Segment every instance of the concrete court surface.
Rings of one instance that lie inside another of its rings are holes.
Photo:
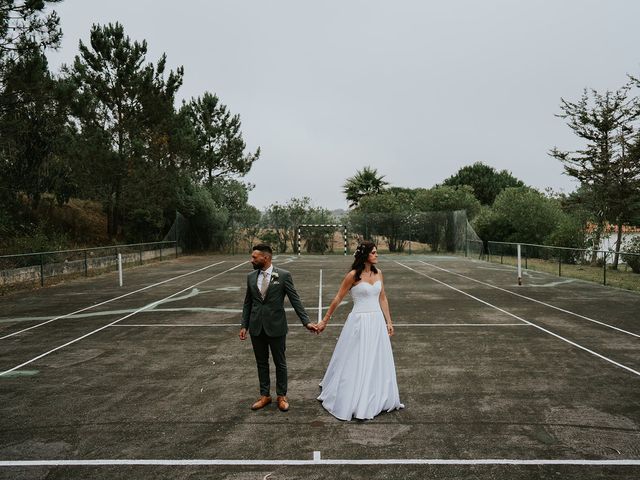
[[[118,287],[116,274],[72,281],[39,290],[0,296],[0,478],[23,479],[202,478],[257,479],[327,478],[548,479],[640,479],[640,295],[584,282],[526,271],[522,287],[516,286],[515,269],[454,256],[385,255],[379,259],[397,333],[392,340],[403,410],[383,414],[370,421],[341,422],[325,412],[317,400],[318,386],[351,305],[349,296],[320,337],[306,332],[291,311],[288,348],[290,412],[282,413],[273,405],[254,413],[248,408],[258,395],[256,368],[250,343],[237,338],[249,256],[184,256],[124,271],[125,287]],[[290,271],[311,318],[318,318],[319,270],[323,271],[323,308],[328,306],[350,264],[351,256],[277,256],[273,263]]]

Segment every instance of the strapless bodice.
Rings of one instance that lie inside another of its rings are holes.
[[[362,281],[351,288],[351,294],[354,304],[352,312],[357,313],[376,312],[381,311],[379,302],[379,298],[382,287],[381,281],[379,280],[372,284]]]

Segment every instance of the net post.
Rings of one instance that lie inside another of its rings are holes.
[[[117,255],[119,278],[119,286],[122,287],[123,285],[123,281],[122,262],[122,255],[123,254],[119,253]]]
[[[562,257],[560,253],[558,256],[558,276],[561,277],[562,275]]]
[[[319,290],[318,311],[318,323],[320,323],[322,319],[322,296],[323,276],[323,272],[321,268],[320,270],[319,283]]]
[[[517,277],[518,285],[522,285],[522,275],[521,254],[521,244],[517,243]]]
[[[298,226],[297,233],[297,244],[298,256],[302,255],[301,254],[301,226]]]
[[[40,259],[40,281],[41,287],[44,287],[44,258],[43,254],[41,254],[39,255]]]

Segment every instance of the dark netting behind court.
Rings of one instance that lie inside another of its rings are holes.
[[[178,246],[185,250],[189,249],[194,246],[188,244],[189,235],[188,234],[191,227],[187,218],[179,212],[176,212],[175,220],[163,240],[168,241],[176,241]]]
[[[257,242],[270,243],[276,252],[283,253],[322,254],[344,254],[346,229],[347,253],[352,253],[358,242],[364,240],[374,240],[381,252],[412,254],[417,253],[455,253],[478,258],[483,254],[483,243],[469,222],[465,210],[403,213],[365,212],[354,210],[338,217],[323,219],[325,223],[309,225],[307,218],[287,218],[280,224],[273,224],[264,217],[254,225],[240,219],[224,232],[211,232],[193,227],[188,219],[178,212],[175,221],[164,240],[176,240],[180,247],[187,251],[211,249],[228,253],[245,253],[251,250],[251,245]]]
[[[387,250],[392,253],[457,253],[477,257],[481,256],[483,249],[482,241],[468,221],[465,210],[451,211],[419,212],[407,214],[372,212],[362,212],[354,211],[349,213],[347,223],[350,234],[354,234],[360,238],[372,240],[378,244],[381,251]]]

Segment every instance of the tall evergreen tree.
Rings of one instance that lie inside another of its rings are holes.
[[[59,25],[59,18],[55,10],[45,14],[48,4],[58,3],[63,0],[0,0],[0,61],[20,55],[22,49],[26,43],[42,51],[48,48],[57,47],[62,36],[62,32]]]
[[[123,26],[118,23],[104,26],[94,25],[91,30],[89,47],[81,41],[79,45],[80,52],[69,72],[78,89],[78,98],[75,111],[86,152],[96,153],[93,157],[86,155],[83,162],[89,162],[93,159],[95,163],[83,165],[87,180],[97,181],[96,189],[107,210],[109,235],[113,237],[119,234],[123,220],[125,197],[129,192],[128,188],[137,185],[135,173],[142,173],[149,156],[151,134],[158,122],[157,105],[165,105],[165,113],[171,110],[175,94],[182,82],[183,70],[181,66],[176,72],[170,71],[165,80],[166,57],[163,55],[155,66],[151,63],[145,64],[147,51],[146,41],[132,41],[124,32]]]
[[[2,172],[0,179],[0,211],[0,223],[7,224],[18,209],[18,194],[25,193],[36,205],[42,193],[48,191],[63,169],[56,160],[56,152],[64,122],[64,110],[57,83],[50,74],[44,53],[47,48],[56,48],[59,44],[61,33],[58,16],[55,12],[45,13],[46,4],[58,1],[30,0],[32,1],[0,0],[0,168]]]
[[[210,184],[217,178],[224,178],[235,175],[244,176],[259,157],[260,153],[260,147],[253,153],[245,154],[246,144],[242,137],[240,117],[230,113],[226,105],[222,104],[217,96],[206,91],[203,96],[194,99],[183,105],[182,112],[191,122],[197,147],[193,168],[202,180]]]
[[[597,229],[595,239],[595,247],[599,245],[601,235],[607,222],[616,225],[618,230],[618,237],[615,248],[614,269],[617,267],[623,225],[634,215],[634,199],[640,187],[640,164],[630,148],[630,140],[634,132],[634,126],[640,117],[640,99],[630,96],[631,85],[627,84],[615,92],[607,91],[602,95],[595,90],[585,91],[577,102],[572,102],[562,99],[560,118],[566,119],[568,125],[585,143],[584,148],[574,151],[562,151],[554,147],[549,154],[562,162],[566,173],[580,181],[590,193],[597,220]]]
[[[68,174],[68,167],[61,157],[68,110],[68,92],[64,87],[64,83],[53,78],[48,69],[46,58],[42,52],[32,48],[22,50],[22,55],[7,63],[3,99],[8,100],[4,113],[0,118],[0,136],[5,164],[3,170],[15,192],[23,192],[37,208],[42,193],[54,192],[60,201],[67,200],[70,193],[70,180],[66,178]]]

